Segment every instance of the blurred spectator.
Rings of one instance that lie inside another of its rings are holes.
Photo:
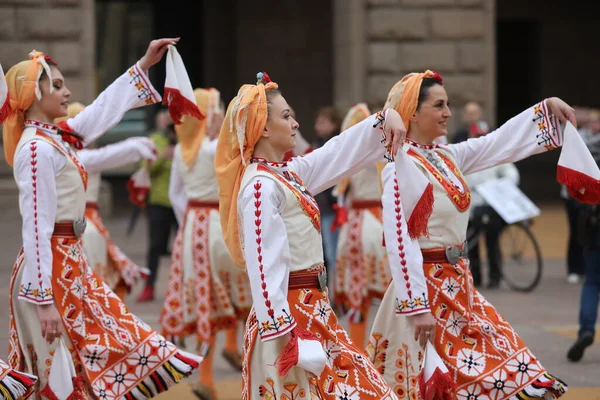
[[[576,237],[583,251],[584,283],[582,287],[579,314],[579,325],[578,338],[567,353],[567,358],[573,362],[578,362],[583,357],[585,349],[593,344],[595,336],[595,326],[597,321],[600,296],[600,206],[576,203],[577,211],[577,226]],[[590,117],[586,142],[596,162],[600,166],[600,113],[592,110]]]
[[[325,263],[329,270],[329,276],[333,273],[335,266],[337,242],[338,242],[338,231],[332,232],[331,227],[333,223],[335,215],[335,211],[333,207],[337,200],[332,194],[333,187],[316,195],[315,198],[321,211],[322,233]],[[317,112],[314,130],[315,128],[316,138],[312,145],[313,150],[322,146],[330,139],[340,133],[341,118],[337,111],[334,107],[323,107]]]
[[[169,199],[168,193],[172,160],[177,139],[173,125],[167,110],[162,110],[155,117],[156,132],[149,136],[154,143],[158,153],[158,158],[148,166],[151,181],[151,185],[147,205],[149,244],[147,255],[147,267],[151,272],[147,279],[145,288],[137,299],[138,302],[145,302],[154,300],[154,287],[157,276],[160,256],[169,254],[168,248],[171,231],[177,229],[177,221]]]
[[[459,130],[457,131],[452,139],[452,143],[458,143],[466,140],[471,137],[476,137],[482,134],[485,134],[489,132],[489,126],[482,119],[482,110],[479,104],[475,102],[469,102],[464,106],[463,113],[463,124]]]

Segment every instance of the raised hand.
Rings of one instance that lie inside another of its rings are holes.
[[[554,115],[556,117],[563,123],[565,123],[568,121],[572,123],[574,127],[577,127],[577,123],[574,109],[561,99],[557,97],[547,98],[546,103],[548,107]]]
[[[169,45],[176,45],[181,38],[164,38],[151,41],[145,54],[139,61],[140,68],[145,71],[146,71],[152,66],[160,61],[166,52]]]
[[[391,149],[390,153],[395,156],[399,148],[401,147],[405,140],[407,132],[404,124],[401,117],[395,110],[390,108],[386,113],[386,117],[384,127],[386,134],[386,140],[385,145],[388,150]]]

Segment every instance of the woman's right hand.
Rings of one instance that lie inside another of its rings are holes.
[[[160,61],[166,52],[169,45],[176,45],[179,41],[180,38],[164,38],[151,41],[148,48],[146,53],[139,61],[139,65],[142,70],[146,72],[150,69],[149,68]]]
[[[429,311],[424,313],[418,314],[407,317],[410,323],[414,328],[414,339],[419,341],[420,346],[424,348],[426,344],[427,340],[433,341],[434,336],[435,338],[436,320]]]
[[[37,305],[36,308],[41,327],[42,335],[47,342],[47,343],[51,344],[54,340],[62,335],[62,323],[60,315],[54,304],[50,304],[48,305]]]
[[[406,138],[407,133],[406,128],[398,112],[391,108],[386,111],[386,116],[385,121],[384,128],[386,132],[386,138],[385,145],[388,150],[395,156],[398,150],[402,145]]]

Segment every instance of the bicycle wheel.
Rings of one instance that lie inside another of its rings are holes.
[[[502,275],[503,279],[511,289],[523,292],[530,292],[537,286],[542,276],[543,262],[539,246],[527,223],[523,222],[506,226],[502,231],[499,238],[500,250],[502,257]]]

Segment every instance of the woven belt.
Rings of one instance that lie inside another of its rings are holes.
[[[352,202],[351,200],[350,208],[357,209],[374,208],[378,207],[382,207],[381,201],[379,200],[353,200]]]
[[[97,202],[87,202],[86,205],[86,209],[100,210]]]
[[[466,241],[460,245],[450,246],[445,248],[441,248],[431,249],[422,250],[423,260],[424,263],[448,263],[452,265],[457,264],[461,258],[468,257],[468,246]]]
[[[323,292],[327,287],[327,275],[325,267],[321,264],[305,270],[296,271],[292,271],[289,276],[289,280],[288,289],[318,288]]]
[[[188,200],[188,207],[193,208],[213,208],[217,209],[219,208],[219,204],[218,202],[210,201]]]
[[[63,222],[55,223],[52,237],[69,238],[76,239],[80,238],[83,234],[86,228],[87,221],[84,217],[82,220]]]

